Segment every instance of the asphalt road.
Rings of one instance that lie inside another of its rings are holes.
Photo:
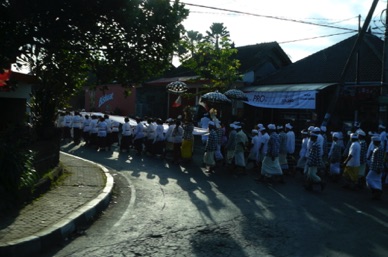
[[[343,190],[339,184],[328,184],[324,192],[306,192],[302,186],[302,176],[286,177],[286,184],[262,184],[254,181],[255,174],[251,170],[247,176],[236,176],[221,168],[214,174],[206,174],[200,166],[202,154],[200,149],[196,149],[194,163],[180,166],[152,156],[137,156],[132,152],[120,155],[116,150],[109,152],[99,152],[83,147],[76,147],[72,144],[63,146],[62,150],[99,163],[111,169],[116,183],[115,194],[109,207],[93,225],[77,237],[44,256],[78,256],[82,257],[97,256],[220,256],[241,257],[272,256],[347,256],[388,256],[388,195],[379,201],[372,201],[367,190],[356,192]]]

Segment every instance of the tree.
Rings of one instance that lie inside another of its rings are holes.
[[[229,38],[230,34],[226,27],[222,24],[224,23],[213,23],[210,27],[210,31],[206,31],[207,35],[206,37],[206,41],[213,43],[216,49],[219,49],[219,40],[225,38]]]
[[[98,1],[80,0],[64,0],[60,1],[42,0],[5,0],[0,5],[0,68],[9,67],[10,63],[17,63],[19,67],[28,67],[31,73],[38,78],[41,86],[38,91],[34,93],[32,110],[34,120],[37,126],[53,126],[55,117],[55,110],[64,106],[69,98],[87,83],[88,74],[94,73],[98,83],[105,83],[114,80],[125,85],[142,81],[159,74],[170,67],[172,54],[176,48],[183,30],[181,23],[187,16],[188,12],[178,0],[173,2],[165,0],[102,0]]]
[[[207,32],[208,36],[204,38],[195,36],[201,34],[194,31],[188,31],[180,44],[186,51],[181,51],[180,60],[182,65],[194,71],[200,77],[211,81],[210,85],[207,85],[206,91],[219,89],[218,90],[223,91],[229,87],[240,78],[238,70],[240,64],[239,60],[235,58],[238,50],[234,48],[229,37],[229,33],[221,23],[215,23],[210,27],[212,32],[213,33]]]

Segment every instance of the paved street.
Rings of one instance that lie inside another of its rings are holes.
[[[252,179],[256,176],[252,171],[246,176],[234,176],[222,169],[211,175],[205,174],[200,166],[201,154],[200,150],[196,148],[194,164],[180,166],[171,164],[164,160],[149,156],[137,157],[134,153],[120,154],[116,151],[108,152],[100,152],[82,147],[76,147],[72,144],[63,146],[62,150],[99,163],[111,169],[116,182],[116,192],[111,205],[97,221],[81,236],[76,238],[67,245],[48,254],[47,256],[216,256],[338,256],[388,256],[388,197],[383,195],[382,201],[372,201],[368,191],[353,192],[344,190],[337,184],[329,184],[324,192],[306,192],[302,187],[302,176],[286,177],[286,184],[269,185],[258,183]]]

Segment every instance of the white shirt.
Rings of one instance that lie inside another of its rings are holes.
[[[122,135],[125,136],[129,136],[133,134],[133,132],[131,127],[129,123],[130,122],[125,122],[122,127]]]
[[[78,129],[82,128],[83,122],[83,117],[79,116],[80,115],[75,115],[72,120],[72,127],[75,128],[80,128]]]
[[[155,135],[154,140],[153,142],[155,143],[157,141],[163,141],[165,139],[164,136],[164,129],[163,125],[159,124],[156,127]]]
[[[144,137],[144,126],[140,121],[135,128],[134,135],[135,133],[135,138],[133,139],[136,139],[134,140],[139,139]]]
[[[72,125],[72,122],[73,116],[69,115],[65,115],[64,120],[64,127],[70,127],[71,129]]]
[[[295,133],[292,131],[288,131],[287,134],[287,153],[289,154],[293,154],[295,151]]]
[[[89,132],[91,128],[91,119],[89,118],[85,118],[85,120],[83,122],[83,131],[85,132]]]
[[[301,148],[299,152],[299,157],[305,157],[307,152],[309,138],[308,137],[304,137],[302,140]]]
[[[357,141],[354,142],[353,141],[349,149],[349,153],[348,156],[352,155],[352,158],[347,162],[346,166],[353,167],[355,167],[360,166],[360,162],[361,146],[359,142]]]
[[[268,150],[268,142],[270,138],[269,134],[267,133],[266,133],[261,136],[263,137],[260,137],[261,141],[260,143],[260,147],[262,147],[261,149],[261,153],[262,155],[266,155]]]

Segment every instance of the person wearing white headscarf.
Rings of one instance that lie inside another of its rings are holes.
[[[287,137],[287,158],[288,168],[288,172],[294,174],[295,172],[295,164],[296,166],[294,154],[295,150],[295,133],[294,133],[292,125],[289,123],[288,122],[285,126],[285,130]]]
[[[306,176],[306,181],[304,186],[306,190],[311,191],[313,190],[313,186],[316,184],[320,185],[321,191],[323,191],[325,187],[325,183],[317,173],[318,172],[318,168],[322,161],[322,157],[320,153],[320,146],[317,141],[319,133],[313,132],[310,135],[310,139],[312,143],[312,144],[309,150],[309,153],[306,164],[307,169],[305,174]]]
[[[375,146],[371,156],[371,165],[370,165],[368,174],[366,177],[366,186],[371,190],[373,199],[380,199],[382,192],[382,179],[384,167],[384,152],[381,146],[380,147],[381,142],[381,138],[378,136],[373,136],[372,141]]]
[[[236,126],[233,122],[231,125],[230,123],[230,129],[227,142],[225,147],[226,149],[226,164],[230,166],[231,165],[233,164],[234,154],[235,154],[236,140],[235,142],[236,134]]]
[[[252,136],[250,144],[247,167],[248,167],[250,163],[253,163],[254,167],[257,166],[257,165],[259,161],[259,135],[258,137],[259,131],[255,129],[254,128],[251,132]]]
[[[276,126],[273,124],[269,124],[268,127],[270,138],[268,142],[268,146],[267,153],[263,160],[261,170],[261,176],[260,180],[264,181],[268,180],[272,180],[273,177],[279,176],[280,178],[280,182],[284,182],[283,179],[283,172],[280,165],[279,160],[279,155],[280,141],[279,136],[276,132]]]
[[[308,148],[309,136],[309,132],[305,129],[304,128],[301,132],[302,137],[301,148],[300,146],[299,157],[297,163],[296,168],[301,171],[302,175],[304,173],[305,165],[306,167],[306,163],[307,157],[306,159]]]
[[[283,126],[279,125],[277,128],[277,132],[279,136],[280,145],[279,146],[279,162],[281,166],[283,173],[288,173],[287,151],[287,134],[286,134]]]
[[[234,157],[235,157],[235,161],[234,163],[237,169],[238,174],[246,174],[245,168],[246,168],[245,154],[245,150],[247,146],[249,141],[247,136],[243,130],[241,125],[240,124],[236,126],[236,132],[237,130],[236,136],[236,140],[235,138],[236,143]]]
[[[342,149],[338,141],[341,135],[337,132],[333,132],[335,133],[332,133],[332,143],[328,154],[329,166],[329,175],[330,177],[333,181],[337,181],[340,177],[341,171],[340,164],[342,157]]]
[[[217,135],[215,125],[213,121],[210,121],[208,124],[209,133],[205,147],[205,150],[203,158],[203,162],[207,168],[206,172],[211,173],[215,172],[216,162],[214,156],[215,158],[215,152],[217,149],[217,140],[218,142]]]
[[[351,133],[350,136],[351,144],[350,146],[348,155],[343,164],[345,165],[343,176],[344,174],[345,183],[343,187],[346,188],[350,188],[355,189],[358,182],[358,177],[360,165],[361,146],[358,140],[358,134],[354,133]]]

